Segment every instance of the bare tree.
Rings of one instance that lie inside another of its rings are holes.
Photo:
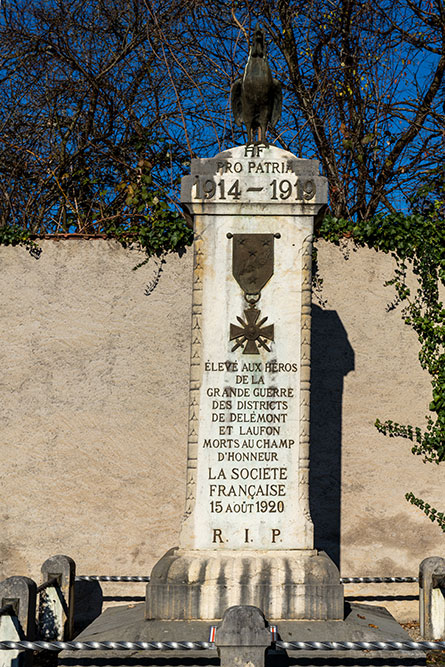
[[[330,208],[333,215],[363,220],[381,210],[392,210],[413,193],[418,174],[434,167],[444,158],[444,127],[445,13],[443,0],[304,0],[165,0],[70,0],[38,1],[11,0],[1,5],[0,104],[0,225],[18,224],[36,233],[60,231],[106,231],[110,224],[145,221],[157,187],[161,198],[176,200],[178,179],[192,157],[209,155],[246,139],[233,122],[228,101],[230,87],[245,65],[252,28],[260,18],[269,36],[269,56],[275,75],[283,82],[285,97],[282,119],[272,140],[300,156],[319,158],[330,187]]]
[[[207,133],[200,131],[207,139],[213,132],[215,148],[229,145],[241,138],[232,122],[226,99],[231,82],[238,77],[247,57],[248,39],[256,20],[260,17],[270,37],[269,55],[286,92],[282,121],[274,138],[277,143],[301,156],[311,155],[319,158],[330,185],[330,206],[332,213],[339,217],[366,219],[380,210],[394,210],[394,206],[403,205],[415,190],[418,174],[435,167],[444,157],[444,131],[445,11],[443,0],[401,0],[372,2],[368,0],[262,0],[257,2],[246,0],[230,3],[194,2],[194,24],[175,46],[175,73],[187,73],[202,115],[189,116],[186,104],[182,110],[185,134],[193,124],[207,123]],[[168,60],[171,47],[160,32],[157,37],[165,44],[164,58]],[[206,146],[193,143],[193,149],[200,153]],[[213,111],[219,99],[219,114]]]
[[[75,230],[79,232],[102,231],[108,222],[144,214],[130,204],[143,170],[156,182],[162,172],[174,165],[174,171],[187,154],[182,148],[179,155],[169,150],[168,138],[161,129],[168,116],[173,125],[178,108],[169,99],[166,105],[162,73],[157,66],[156,45],[150,37],[153,31],[152,20],[138,0],[124,0],[112,3],[83,0],[28,3],[19,0],[2,4],[1,55],[2,86],[0,120],[0,161],[1,181],[0,224],[17,224],[37,233]],[[158,25],[178,19],[180,7],[171,3],[156,19]]]

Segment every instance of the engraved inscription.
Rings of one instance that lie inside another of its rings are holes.
[[[263,193],[271,201],[283,201],[308,202],[316,196],[316,183],[311,179],[301,179],[297,178],[285,179],[266,179],[264,185],[247,187],[241,183],[240,179],[230,175],[224,178],[210,178],[203,176],[196,176],[194,185],[192,189],[192,199],[197,200],[205,200],[235,202],[239,200],[245,195],[252,192]],[[266,163],[250,163],[258,169],[270,164]],[[232,168],[226,165],[225,169],[230,172]],[[238,173],[234,165],[233,170]],[[243,163],[234,163],[239,164],[241,168]],[[275,173],[271,169],[270,173]],[[255,173],[264,173],[256,171]]]
[[[241,544],[254,545],[255,523],[259,517],[285,515],[290,494],[289,459],[298,444],[287,430],[289,411],[298,399],[295,382],[298,372],[297,362],[231,361],[226,360],[218,361],[205,360],[204,369],[209,379],[203,408],[210,413],[210,432],[202,434],[198,445],[208,464],[206,470],[208,511],[212,517],[223,516],[249,516],[249,523],[241,528]],[[214,524],[211,528],[211,543],[215,545],[230,545],[231,531]],[[272,527],[267,534],[268,544],[280,546],[282,538],[282,527]]]

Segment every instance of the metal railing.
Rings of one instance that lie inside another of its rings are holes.
[[[190,641],[140,641],[136,642],[122,641],[88,641],[84,642],[68,641],[56,641],[52,642],[40,641],[0,641],[0,650],[26,650],[39,651],[43,650],[54,651],[106,651],[110,650],[133,651],[216,650],[218,646],[217,642]],[[418,651],[445,650],[445,641],[394,641],[390,640],[382,641],[282,641],[278,640],[270,645],[281,649],[290,650],[308,650],[315,651],[319,650],[346,651],[350,650],[395,651],[399,650],[410,651]]]
[[[374,577],[366,576],[364,577],[341,577],[340,582],[344,584],[375,583],[418,583],[418,577]],[[150,576],[130,576],[108,575],[79,575],[75,577],[76,581],[118,582],[135,583],[150,582]]]

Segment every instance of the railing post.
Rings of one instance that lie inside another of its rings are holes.
[[[14,576],[0,582],[0,609],[10,605],[12,610],[0,615],[0,641],[35,640],[36,594],[36,583],[28,577]],[[32,662],[32,651],[0,650],[0,667],[28,667]]]
[[[75,564],[71,558],[63,555],[57,555],[51,557],[44,562],[41,569],[42,575],[42,584],[38,589],[44,589],[40,591],[39,614],[39,633],[42,639],[49,640],[70,640],[73,635]],[[44,587],[46,583],[54,580],[54,584]]]
[[[429,557],[422,561],[419,568],[419,597],[420,611],[420,632],[423,638],[427,640],[445,640],[445,558],[437,557]]]
[[[256,606],[239,606],[229,607],[224,614],[221,624],[217,627],[215,640],[222,667],[264,667],[266,649],[271,645],[271,636],[263,612]]]

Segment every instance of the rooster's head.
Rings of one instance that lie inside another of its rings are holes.
[[[266,52],[265,43],[264,31],[262,28],[260,23],[257,23],[254,31],[252,44],[250,52],[250,56],[256,58],[263,58]]]

